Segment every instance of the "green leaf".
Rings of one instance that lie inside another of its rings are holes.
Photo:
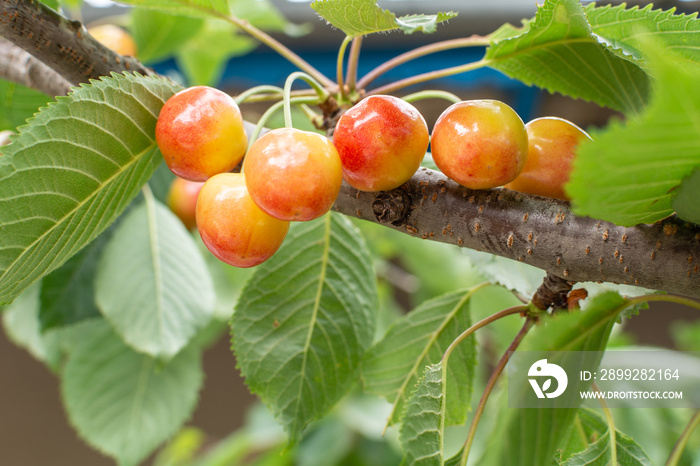
[[[258,0],[254,1],[246,0],[231,0],[230,5],[232,13],[237,17],[246,20],[254,26],[267,31],[283,32],[289,36],[296,37],[309,33],[312,29],[311,25],[305,24],[298,25],[289,22],[280,12],[270,0]]]
[[[575,419],[577,409],[555,407],[549,408],[511,409],[504,407],[502,414],[504,421],[500,426],[500,431],[494,434],[506,445],[518,445],[518,449],[506,448],[498,448],[487,450],[485,464],[506,464],[516,466],[538,466],[549,464],[553,461],[555,453]],[[628,302],[617,293],[609,292],[593,297],[586,311],[557,315],[547,319],[543,325],[539,325],[528,335],[518,351],[569,352],[604,351],[617,316],[628,306]],[[560,399],[551,399],[552,406],[556,406]],[[591,367],[597,365],[600,361],[591,361]]]
[[[337,214],[329,214],[318,220],[294,225],[281,249],[268,261],[260,265],[243,290],[232,319],[232,344],[241,370],[251,391],[257,393],[289,434],[292,443],[296,442],[308,423],[321,417],[343,396],[356,381],[359,363],[373,337],[378,304],[370,254],[359,233],[345,217]]]
[[[652,65],[656,79],[655,91],[645,114],[626,123],[616,122],[604,130],[591,132],[594,142],[588,142],[580,146],[567,190],[573,201],[574,213],[586,215],[626,226],[656,222],[673,213],[674,190],[700,165],[700,117],[700,69],[688,70],[659,55],[654,58]]]
[[[443,445],[446,411],[446,397],[445,370],[440,362],[426,367],[413,392],[406,404],[406,411],[399,435],[404,454],[402,465],[442,466],[443,462]]]
[[[140,60],[147,64],[154,63],[174,55],[176,51],[188,41],[197,35],[204,25],[204,20],[196,17],[174,15],[155,10],[136,8],[132,11],[131,19],[133,24],[133,31],[134,39],[137,45]]]
[[[209,21],[201,32],[178,51],[176,58],[191,85],[206,85],[213,86],[217,84],[221,78],[226,64],[229,59],[235,56],[243,55],[253,50],[258,43],[250,38],[241,34],[237,34],[234,26],[220,22]]]
[[[214,16],[229,15],[229,0],[119,0],[117,2],[140,7],[160,10],[176,14],[183,14],[201,16]]]
[[[82,250],[72,257],[59,268],[50,273],[42,280],[40,297],[41,305],[39,316],[42,332],[55,327],[61,327],[99,316],[100,312],[95,303],[94,288],[94,279],[99,258],[110,237],[111,227]]]
[[[154,138],[157,115],[165,101],[179,89],[175,84],[165,79],[127,74],[115,75],[82,86],[41,110],[9,145],[2,148],[3,154],[0,158],[0,303],[11,302],[24,289],[44,275],[57,268],[106,229],[124,210],[161,161]]]
[[[394,406],[389,422],[399,422],[404,410],[404,406],[425,366],[439,362],[450,344],[465,330],[471,326],[471,313],[472,297],[478,293],[479,287],[467,290],[461,290],[427,301],[394,323],[383,337],[368,352],[362,365],[362,377],[366,391],[386,397]],[[447,406],[446,425],[456,425],[465,422],[471,399],[476,353],[474,336],[470,336],[457,347],[448,361],[447,370]]]
[[[27,119],[31,117],[38,111],[39,107],[46,105],[52,99],[45,94],[9,81],[0,80],[0,130],[13,130],[19,126],[25,124]]]
[[[594,33],[606,43],[611,45],[613,50],[617,50],[622,58],[633,59],[637,61],[644,60],[645,41],[652,39],[657,42],[664,49],[664,54],[673,59],[675,63],[696,66],[700,64],[700,50],[696,45],[700,40],[700,22],[697,18],[697,12],[691,15],[675,14],[675,8],[665,11],[658,9],[653,11],[653,5],[649,4],[640,9],[637,5],[627,8],[625,4],[614,6],[609,5],[597,6],[593,3],[586,6],[585,12]]]
[[[700,225],[700,169],[696,169],[692,174],[683,180],[681,184],[674,192],[674,196],[672,199],[672,207],[681,219]]]
[[[210,322],[214,310],[215,296],[212,280],[198,246],[182,224],[169,209],[147,195],[146,201],[129,212],[114,233],[101,258],[95,280],[95,296],[99,308],[125,342],[136,350],[158,358],[167,359],[172,357],[188,344],[198,331]]]
[[[581,408],[578,412],[578,417],[570,435],[579,438],[583,436],[589,441],[585,450],[568,455],[566,451],[563,453],[561,466],[606,466],[613,463],[613,450],[611,446],[611,438],[608,424],[600,415],[591,409]],[[616,429],[615,434],[615,464],[627,466],[651,466],[652,462],[642,447],[631,438]]]
[[[457,13],[451,12],[434,15],[409,15],[398,18],[390,10],[384,10],[378,6],[376,0],[316,0],[310,5],[322,18],[335,27],[341,30],[349,37],[354,37],[379,32],[399,29],[406,33],[412,33],[418,31],[429,33],[434,32],[438,23],[443,22],[455,17]]]
[[[54,332],[41,333],[39,314],[40,305],[39,296],[42,283],[36,283],[24,291],[15,301],[0,312],[4,329],[9,339],[16,345],[25,349],[38,360],[43,362],[53,369],[57,368],[60,361],[59,339]]]
[[[624,112],[637,113],[644,107],[649,91],[649,77],[638,65],[620,57],[594,36],[581,4],[574,0],[547,0],[538,9],[535,19],[528,23],[524,32],[516,36],[500,32],[492,42],[485,55],[486,64],[528,85],[533,85],[572,97],[594,102]]]
[[[62,376],[62,397],[71,423],[86,442],[103,452],[115,458],[123,465],[136,465],[152,452],[157,446],[177,432],[190,415],[196,404],[198,393],[203,381],[200,351],[196,348],[188,348],[164,365],[149,357],[135,352],[125,345],[105,321],[100,320],[85,326],[67,360]]]

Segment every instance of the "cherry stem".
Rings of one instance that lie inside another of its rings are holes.
[[[499,361],[488,381],[476,408],[464,446],[464,449],[460,461],[461,466],[466,465],[477,427],[484,410],[487,401],[500,375],[508,362],[510,354],[515,351],[536,321],[536,317],[529,316],[523,326],[509,346]]]
[[[363,40],[363,36],[358,36],[353,39],[348,58],[346,80],[346,84],[350,93],[356,90],[357,78],[357,73],[358,69],[360,52]]]
[[[477,330],[506,316],[527,312],[529,308],[525,305],[520,305],[503,310],[493,314],[485,318],[474,324],[457,337],[447,348],[441,360],[442,365],[446,365],[451,354],[456,347],[469,336]]]
[[[402,97],[403,100],[407,102],[413,102],[426,99],[435,98],[443,99],[448,101],[452,103],[457,103],[462,101],[462,99],[456,95],[452,93],[446,91],[436,90],[426,90],[413,93]]]
[[[343,65],[345,56],[345,52],[347,47],[353,39],[349,36],[346,36],[340,46],[337,58],[337,81],[339,89],[340,95],[344,100],[347,96],[347,90],[344,83],[343,76]]]
[[[613,415],[607,403],[603,397],[599,397],[598,399],[607,422],[609,435],[611,458],[610,466],[617,466],[617,454],[616,431]],[[593,390],[600,393],[600,389],[594,381],[592,385]]]
[[[218,17],[234,25],[254,38],[263,43],[282,56],[303,71],[325,86],[331,88],[334,86],[333,81],[328,78],[322,73],[286,46],[263,31],[254,26],[249,22],[232,15],[225,14],[206,8],[199,8],[208,13]]]
[[[668,459],[664,466],[677,466],[688,441],[692,433],[700,424],[700,409],[694,414],[682,433],[680,437],[674,446]]]
[[[284,118],[285,126],[289,128],[293,127],[291,111],[291,88],[295,80],[300,79],[304,81],[311,86],[313,90],[317,93],[318,98],[322,101],[326,100],[330,94],[311,76],[303,72],[294,72],[288,76],[285,82],[283,94],[284,114]]]
[[[430,54],[452,49],[477,46],[484,46],[490,44],[490,38],[482,36],[472,36],[465,38],[455,39],[438,42],[424,46],[419,47],[413,50],[404,53],[386,62],[367,73],[357,84],[357,88],[364,89],[370,83],[383,74],[400,65],[410,61]]]
[[[279,101],[269,107],[260,118],[249,139],[248,150],[255,140],[257,140],[270,117],[288,102],[290,104],[309,104],[318,103],[318,98],[314,97],[296,97],[288,99],[287,101]]]
[[[485,59],[462,65],[429,72],[400,80],[394,82],[374,89],[366,94],[368,95],[393,93],[397,90],[413,85],[440,78],[454,75],[478,69],[486,66],[492,61]]]
[[[277,96],[282,99],[283,95],[283,89],[277,86],[265,85],[261,85],[249,89],[243,92],[234,98],[235,102],[240,105],[252,97],[257,95],[264,94],[272,96]]]
[[[700,310],[700,302],[695,300],[676,295],[656,294],[651,294],[626,299],[628,300],[628,306],[631,306],[648,302],[658,301],[663,302],[667,302],[684,305],[693,308]]]

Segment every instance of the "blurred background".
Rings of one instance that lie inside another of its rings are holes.
[[[47,465],[109,465],[114,463],[84,444],[69,425],[60,401],[58,380],[27,352],[14,346],[0,331],[0,465],[24,466]],[[469,284],[478,274],[463,257],[442,246],[414,240],[406,241],[407,237],[361,225],[369,237],[378,258],[384,305],[392,312],[399,314],[455,285]],[[440,26],[434,35],[375,34],[365,39],[360,60],[359,76],[398,54],[433,41],[492,32],[506,22],[519,26],[522,19],[532,17],[537,9],[534,0],[437,0],[431,1],[385,0],[378,3],[400,15],[454,10],[460,16]],[[605,125],[614,112],[583,102],[529,88],[492,70],[484,69],[408,89],[404,93],[430,88],[451,91],[463,99],[484,98],[499,99],[511,105],[525,121],[538,116],[553,115],[569,119],[585,129]],[[224,438],[243,425],[255,398],[249,394],[236,369],[227,334],[223,333],[205,354],[204,365],[206,379],[199,406],[189,424],[206,433],[206,442],[211,443]],[[273,0],[273,5],[291,22],[274,35],[328,76],[334,77],[337,51],[343,37],[342,32],[334,30],[317,17],[306,1]],[[700,351],[700,326],[695,312],[677,305],[654,305],[640,316],[624,323],[625,333],[618,336],[620,341],[675,349]],[[283,85],[286,76],[296,70],[288,62],[263,46],[251,46],[247,53],[231,57],[217,74],[215,86],[234,94],[260,84]],[[406,64],[382,76],[372,86],[378,86],[412,74],[478,60],[483,56],[484,48],[471,48],[445,52]],[[110,2],[87,0],[79,11],[72,11],[88,25],[116,20],[129,27],[128,9]],[[444,101],[427,100],[416,103],[431,128],[436,118],[449,105]],[[159,72],[183,79],[183,71],[176,60],[169,58],[151,64]],[[700,8],[699,1],[659,1],[654,7],[692,12]],[[247,104],[243,110],[251,121],[266,107]],[[671,415],[658,422],[674,423]],[[448,273],[459,276],[445,278]]]

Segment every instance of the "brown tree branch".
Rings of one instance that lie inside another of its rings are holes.
[[[476,191],[461,187],[438,172],[421,168],[406,185],[389,192],[371,193],[360,192],[344,184],[334,208],[341,213],[381,224],[416,237],[443,242],[488,252],[536,266],[565,281],[602,281],[631,284],[696,297],[700,297],[700,228],[671,217],[657,224],[627,228],[588,218],[575,216],[565,202],[526,195],[503,189]],[[116,71],[132,70],[147,73],[135,59],[123,60],[88,36],[81,25],[61,18],[54,12],[31,0],[4,0],[0,5],[0,34],[49,65],[68,82],[77,83]]]
[[[21,48],[6,40],[0,37],[0,78],[20,84],[33,89],[38,90],[50,96],[65,95],[71,85],[63,76]]]
[[[62,76],[71,86],[107,75],[114,71],[133,71],[146,75],[152,73],[133,57],[124,57],[103,46],[88,34],[86,29],[80,22],[70,21],[36,0],[1,0],[0,5],[0,36],[26,51]]]
[[[495,254],[541,268],[567,281],[601,281],[633,285],[691,296],[700,296],[700,228],[671,217],[657,224],[632,227],[620,227],[611,223],[574,215],[566,202],[527,195],[504,189],[472,190],[463,187],[436,171],[421,168],[406,185],[389,192],[373,193],[361,192],[344,184],[334,209],[344,214],[382,224],[415,237],[443,242]]]

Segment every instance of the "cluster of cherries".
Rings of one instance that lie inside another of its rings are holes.
[[[168,166],[177,177],[171,189],[168,203],[189,228],[196,226],[205,245],[220,260],[237,267],[252,267],[265,261],[277,251],[286,236],[291,221],[308,221],[319,217],[329,211],[338,196],[342,181],[361,191],[383,191],[397,188],[410,179],[419,167],[430,144],[435,165],[447,176],[471,190],[501,187],[565,200],[563,185],[567,182],[576,146],[587,134],[569,121],[552,117],[535,119],[526,125],[508,105],[494,100],[462,101],[451,106],[437,119],[431,136],[424,118],[410,103],[392,96],[380,95],[366,97],[339,117],[332,141],[320,134],[291,128],[272,129],[249,146],[239,107],[230,96],[214,88],[198,86],[183,90],[169,99],[162,108],[156,126],[156,141]],[[242,161],[242,173],[231,173]]]

